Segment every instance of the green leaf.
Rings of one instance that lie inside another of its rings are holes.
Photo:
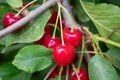
[[[99,3],[99,0],[82,0],[88,2]]]
[[[30,45],[32,46],[28,46],[21,49],[15,57],[14,62],[13,60],[13,65],[14,65],[18,68],[22,70],[26,71],[30,73],[34,73],[34,72],[42,70],[48,67],[52,64],[52,60],[51,55],[52,51],[51,50],[39,45]]]
[[[6,1],[11,7],[18,8],[21,6],[22,6],[23,3],[22,0],[6,0]]]
[[[120,17],[119,12],[120,14],[120,8],[117,6],[116,6],[109,4],[96,4],[92,3],[82,2],[82,0],[80,0],[81,2],[81,4],[84,10],[89,17],[95,25],[98,31],[102,37],[107,37],[112,31],[113,33],[113,31],[116,27],[120,26],[120,22],[118,21],[120,21]],[[109,38],[112,40],[118,42],[120,42],[120,30],[118,30]]]
[[[45,27],[47,22],[50,17],[50,11],[45,11],[47,12],[43,13],[39,16],[40,17],[33,22],[36,22],[32,25],[29,25],[32,27],[21,35],[19,35],[19,36],[15,41],[14,43],[29,43],[35,41],[39,39],[43,36],[44,32],[44,27]]]
[[[20,70],[19,70],[11,64],[10,63],[6,63],[8,64],[5,64],[1,66],[0,67],[0,78],[1,76],[0,80],[30,80],[31,76],[31,74],[24,72]]]
[[[107,57],[111,62],[114,66],[120,70],[120,48],[112,48],[108,50],[106,54]]]
[[[79,20],[80,21],[85,22],[90,21],[89,17],[88,17],[82,8],[81,3],[80,5],[79,0],[75,0],[71,2],[74,3],[74,8],[76,9],[73,9],[74,13],[75,13]]]
[[[106,60],[106,59],[99,55],[95,55],[90,61],[88,65],[88,68],[90,80],[120,80],[120,78],[114,68],[111,63]]]
[[[7,36],[2,39],[1,39],[0,43],[3,44],[4,42],[4,45],[8,46],[15,43],[30,43],[35,41],[39,39],[43,36],[44,32],[44,28],[47,22],[50,17],[50,11],[47,11],[43,13],[36,18],[33,22],[34,23],[30,25],[29,24],[28,29],[23,30],[19,33],[13,34],[11,34]],[[28,26],[23,26],[26,27]]]
[[[0,3],[6,3],[6,1],[4,0],[0,0]]]

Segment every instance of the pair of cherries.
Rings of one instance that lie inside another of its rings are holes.
[[[80,79],[81,80],[89,80],[88,75],[85,69],[81,68],[80,70],[79,68],[78,76]],[[57,66],[52,72],[49,76],[48,78],[50,79],[53,78],[57,78],[59,74],[60,66]],[[71,70],[69,74],[69,80],[78,80],[78,79],[74,70]],[[66,67],[64,67],[61,75],[64,76],[66,75]]]
[[[62,45],[61,40],[61,38],[57,37],[58,38],[53,38],[52,35],[52,30],[50,26],[46,26],[48,27],[45,27],[45,33],[43,37],[39,40],[34,43],[36,43],[42,45],[43,45],[48,48],[52,48],[53,50],[53,58],[56,63],[61,66],[66,66],[72,63],[75,55],[75,48],[76,48],[81,44],[82,38],[82,32],[81,34],[80,30],[76,29],[74,29],[72,33],[70,28],[64,28],[63,31],[63,36],[65,44],[66,45]]]

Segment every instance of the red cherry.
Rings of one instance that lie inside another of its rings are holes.
[[[82,40],[82,32],[81,34],[80,30],[76,29],[74,29],[72,33],[70,28],[64,28],[63,31],[63,37],[66,45],[67,44],[71,44],[75,47],[77,47],[81,44]]]
[[[81,80],[89,80],[89,78],[87,72],[83,69],[81,68],[79,71],[78,75],[80,79]],[[70,73],[70,80],[78,80],[78,79],[74,70],[71,70]]]
[[[61,39],[59,38],[52,38],[52,35],[47,35],[43,36],[43,38],[41,40],[40,44],[46,46],[48,48],[55,48],[53,47],[57,44],[61,44]]]
[[[56,10],[52,10],[51,12],[52,14],[48,22],[48,23],[55,24],[57,16],[57,11]]]
[[[53,58],[57,65],[64,66],[66,66],[72,63],[74,58],[75,52],[75,50],[73,46],[71,45],[65,45],[65,46],[61,44],[57,44],[53,49]]]
[[[48,26],[46,26],[44,30],[44,34],[52,34],[52,27]]]
[[[14,16],[17,14],[9,12],[5,14],[2,21],[3,28],[6,28],[14,23],[15,23],[23,17],[24,16],[20,15],[16,17]],[[23,28],[20,28],[14,31],[12,32],[14,33],[19,31]]]
[[[56,67],[49,76],[49,80],[51,78],[57,78],[59,74],[60,66],[56,66]],[[66,67],[63,67],[63,70],[61,76],[62,74],[62,76],[66,74]]]

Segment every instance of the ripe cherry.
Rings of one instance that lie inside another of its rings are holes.
[[[6,28],[14,23],[15,23],[23,17],[24,16],[20,15],[16,17],[14,16],[17,14],[9,12],[5,14],[2,21],[3,28]],[[14,31],[12,32],[14,33],[19,31],[23,28],[20,28]]]
[[[48,48],[55,48],[53,47],[57,44],[61,44],[61,39],[59,38],[52,38],[52,35],[47,35],[43,36],[43,38],[41,39],[41,43],[39,44],[46,46]]]
[[[70,28],[64,28],[63,31],[63,37],[66,45],[67,44],[71,44],[75,47],[77,47],[81,44],[82,40],[82,34],[79,29],[74,29],[72,33]]]
[[[52,27],[50,26],[46,26],[44,30],[44,34],[46,35],[47,34],[52,34]]]
[[[80,79],[81,80],[89,80],[89,78],[87,72],[83,69],[81,68],[78,73],[78,75]],[[70,78],[68,79],[73,80],[78,80],[78,79],[74,70],[71,70],[70,72],[70,76],[69,74]]]
[[[52,10],[51,12],[52,14],[49,20],[48,19],[48,23],[55,24],[57,16],[57,11],[56,10]]]
[[[73,45],[68,44],[68,45],[57,44],[53,49],[53,58],[57,65],[64,66],[66,66],[72,63],[74,58],[75,53],[75,49],[74,49]]]

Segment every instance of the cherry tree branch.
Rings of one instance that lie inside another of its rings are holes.
[[[53,5],[58,1],[56,0],[48,0],[47,2],[43,4],[39,7],[32,11],[27,14],[29,15],[27,15],[23,18],[18,21],[12,25],[0,31],[0,38],[1,38],[12,32],[17,29],[23,26],[24,25],[37,16],[47,9]]]
[[[62,3],[63,6],[69,13],[71,17],[71,18],[69,16],[64,10],[62,10],[63,17],[66,23],[66,26],[71,27],[71,26],[77,28],[79,27],[80,28],[80,25],[75,20],[71,10],[72,8],[69,3],[68,0],[63,0]],[[71,20],[72,17],[72,20],[73,22],[71,23],[70,19]],[[73,24],[72,24],[73,23]]]

